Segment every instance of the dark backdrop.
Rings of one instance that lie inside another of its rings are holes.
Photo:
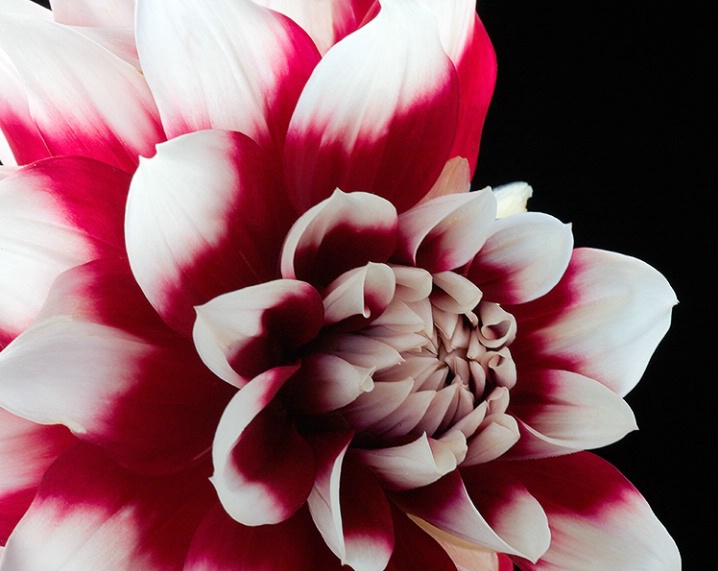
[[[612,2],[588,0],[479,0],[479,11],[497,50],[499,69],[497,88],[484,132],[475,185],[479,187],[524,179],[535,188],[530,209],[548,212],[573,225],[576,244],[614,250],[641,258],[660,270],[672,284],[681,303],[674,309],[672,328],[659,347],[641,383],[627,398],[636,414],[640,430],[627,436],[621,443],[600,451],[637,485],[676,540],[683,555],[685,570],[714,569],[714,541],[716,498],[713,459],[715,455],[715,367],[711,367],[716,348],[715,209],[716,118],[709,106],[707,85],[709,73],[715,76],[715,60],[708,66],[708,38],[713,34],[691,2],[666,5],[653,1]]]

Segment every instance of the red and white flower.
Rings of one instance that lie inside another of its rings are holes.
[[[531,190],[525,183],[468,193],[495,75],[494,52],[472,2],[437,0],[223,0],[207,5],[156,0],[57,0],[52,13],[23,0],[0,3],[0,198],[0,512],[0,570],[215,570],[306,569],[371,571],[511,569],[512,562],[525,571],[615,569],[678,570],[681,562],[675,544],[635,488],[611,465],[586,450],[610,444],[635,428],[635,418],[622,397],[637,383],[670,322],[674,293],[660,274],[637,259],[598,250],[574,249],[570,228],[549,215],[524,211]]]

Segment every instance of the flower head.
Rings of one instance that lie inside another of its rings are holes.
[[[403,0],[323,2],[223,0],[207,6],[158,0],[95,2],[63,0],[51,12],[14,0],[0,14],[0,244],[0,474],[0,570],[106,568],[198,571],[240,569],[468,570],[508,568],[513,560],[523,570],[679,569],[676,547],[639,493],[611,465],[585,450],[613,443],[636,426],[623,397],[638,381],[669,322],[675,295],[660,273],[632,257],[574,247],[570,228],[549,215],[527,212],[528,184],[468,192],[495,75],[494,51],[470,1]]]

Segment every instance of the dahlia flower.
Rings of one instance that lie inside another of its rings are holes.
[[[525,212],[531,189],[524,183],[468,192],[495,75],[494,51],[471,2],[460,0],[218,0],[210,4],[161,0],[56,0],[51,12],[24,0],[0,3],[0,357],[0,570],[348,570],[520,570],[678,570],[681,562],[675,545],[640,494],[615,468],[588,450],[614,442],[636,427],[634,416],[622,397],[637,383],[668,325],[675,296],[663,276],[640,260],[600,250],[574,249],[570,227],[546,214]]]

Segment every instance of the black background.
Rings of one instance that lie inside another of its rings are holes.
[[[480,187],[521,180],[531,183],[535,192],[529,208],[550,213],[573,225],[576,245],[597,247],[637,256],[665,273],[681,301],[674,311],[674,323],[649,366],[642,382],[627,398],[636,413],[640,429],[600,453],[618,466],[641,490],[678,543],[686,570],[715,568],[714,545],[716,501],[712,462],[715,455],[715,367],[711,367],[716,351],[715,216],[716,119],[708,96],[708,79],[716,73],[715,59],[709,64],[709,43],[715,32],[696,2],[657,2],[653,0],[479,0],[479,12],[494,42],[499,62],[498,84],[486,126],[474,186]]]
[[[680,301],[673,314],[673,326],[658,349],[640,384],[626,399],[635,411],[640,430],[598,453],[612,461],[640,489],[678,543],[686,570],[715,568],[715,511],[715,408],[716,305],[715,200],[716,120],[708,100],[708,78],[716,73],[715,59],[709,68],[708,37],[715,36],[695,4],[674,2],[671,6],[647,0],[616,2],[585,0],[544,1],[480,0],[478,9],[497,51],[499,70],[497,86],[486,125],[474,185],[480,187],[524,179],[535,188],[529,209],[547,212],[573,224],[576,245],[597,247],[637,256],[657,268],[670,280]]]

